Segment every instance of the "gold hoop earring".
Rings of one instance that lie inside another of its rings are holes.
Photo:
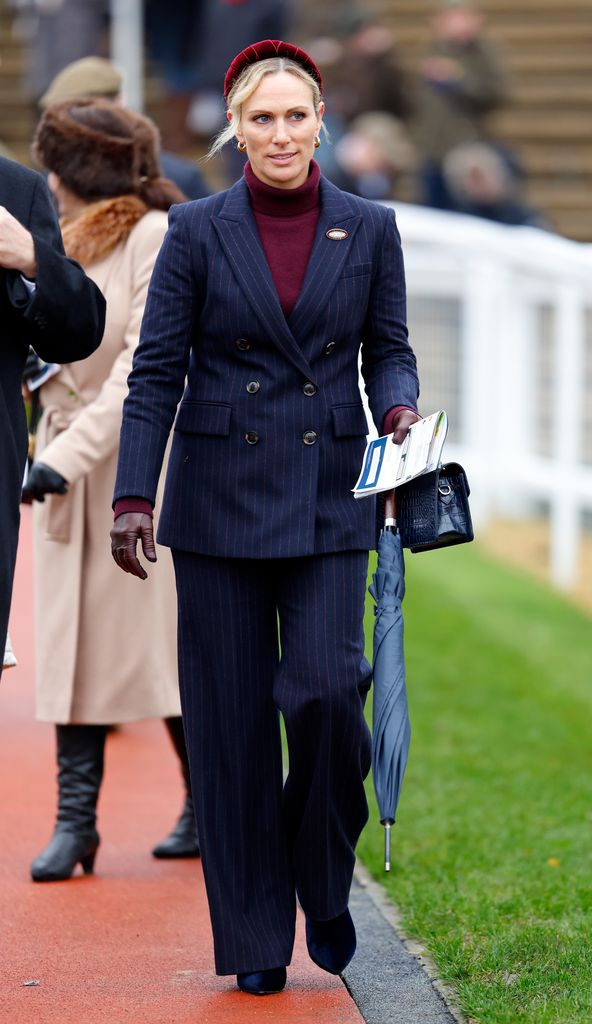
[[[314,139],[314,149],[319,148],[321,144],[321,140],[319,136],[317,134]]]
[[[240,142],[237,144],[237,148],[240,153],[244,153],[247,151],[247,147],[245,143],[244,142]]]

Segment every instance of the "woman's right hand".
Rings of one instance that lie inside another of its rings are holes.
[[[134,512],[125,512],[117,517],[111,530],[112,554],[115,561],[122,570],[144,580],[149,576],[138,559],[136,552],[137,541],[141,540],[144,556],[151,562],[157,562],[154,538],[152,517],[146,513]]]

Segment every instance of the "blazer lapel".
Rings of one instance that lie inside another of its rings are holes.
[[[297,343],[286,321],[260,239],[251,207],[246,184],[242,179],[228,191],[226,200],[219,214],[211,218],[223,248],[230,263],[238,283],[271,338],[295,367],[309,380],[313,380],[312,370]]]
[[[349,255],[354,235],[362,219],[343,192],[325,178],[321,176],[321,211],[314,243],[302,288],[296,304],[287,322],[295,338],[303,339],[307,336],[329,298]],[[333,228],[338,228],[337,237],[328,237],[326,233]],[[345,237],[338,237],[342,231],[348,232]]]

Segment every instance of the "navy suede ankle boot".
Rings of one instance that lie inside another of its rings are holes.
[[[279,967],[256,972],[247,972],[237,974],[237,983],[239,988],[246,993],[256,995],[266,995],[278,993],[285,987],[287,976],[286,967]]]
[[[327,921],[316,921],[310,918],[306,917],[306,938],[308,950],[310,957],[317,966],[331,974],[338,975],[343,972],[351,960],[356,950],[356,934],[354,924],[348,909],[340,915]]]

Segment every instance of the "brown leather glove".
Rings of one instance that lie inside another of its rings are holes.
[[[157,562],[154,538],[152,517],[146,513],[126,512],[118,516],[111,531],[111,548],[113,557],[118,566],[124,571],[144,580],[149,576],[136,556],[137,541],[141,540],[143,553],[149,562]]]
[[[397,412],[392,421],[391,430],[394,434],[392,442],[398,445],[402,443],[408,431],[412,424],[418,421],[422,418],[419,414],[410,409],[403,408]]]

